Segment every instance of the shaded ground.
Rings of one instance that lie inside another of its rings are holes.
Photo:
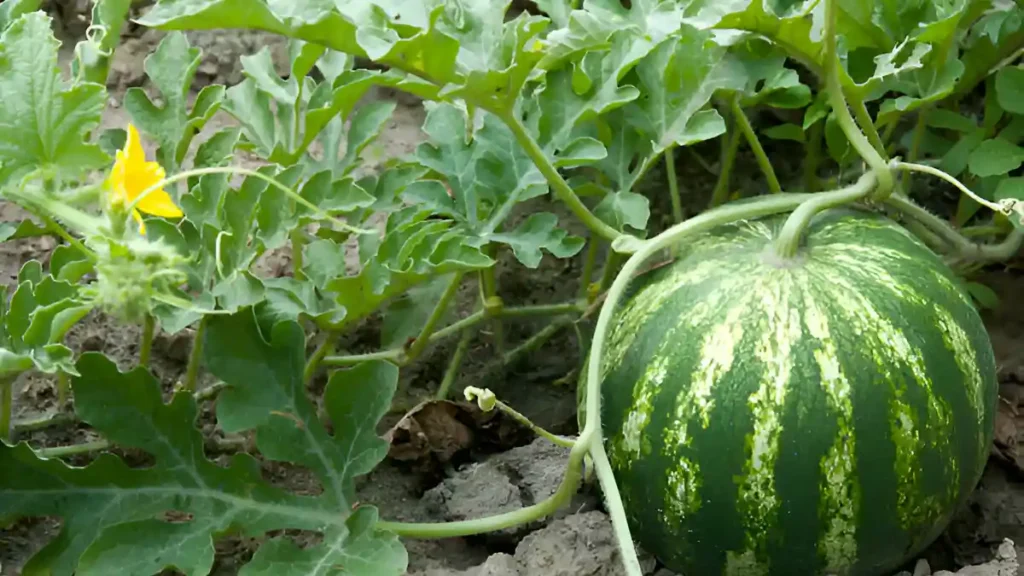
[[[454,409],[421,413],[416,425],[437,432],[458,449],[443,465],[423,465],[422,461],[392,458],[359,482],[359,500],[376,504],[384,518],[408,521],[434,521],[466,519],[528,506],[551,494],[561,477],[566,452],[500,422],[479,422]],[[1024,543],[1024,453],[1018,454],[1018,438],[1024,431],[1024,364],[1024,311],[1013,300],[1024,291],[1024,276],[1019,271],[994,270],[983,278],[1009,306],[985,313],[1000,367],[1003,396],[993,460],[969,507],[961,512],[945,535],[907,573],[917,576],[973,564],[961,574],[1010,576],[1017,573],[1014,548],[1003,539]],[[405,541],[410,557],[409,573],[425,576],[589,576],[622,574],[609,524],[593,491],[585,490],[572,505],[547,522],[485,536],[437,541]],[[517,363],[503,367],[486,331],[472,343],[456,389],[469,384],[487,386],[539,424],[561,434],[575,431],[574,374],[580,361],[579,346],[573,331],[568,329]],[[583,257],[563,262],[548,258],[533,272],[505,260],[498,268],[498,283],[506,303],[522,304],[562,302],[574,297]],[[192,42],[205,50],[195,89],[212,82],[233,84],[241,79],[238,57],[269,45],[283,55],[281,40],[256,33],[190,33]],[[127,366],[138,356],[139,328],[117,325],[97,313],[78,325],[68,339],[74,349],[101,351]],[[117,54],[111,80],[111,105],[104,119],[104,127],[123,126],[128,117],[119,103],[127,86],[146,86],[141,64],[161,35],[147,31],[139,37],[127,38]],[[51,520],[23,521],[0,531],[0,575],[16,575],[23,560],[47,541],[58,525]],[[456,342],[438,344],[417,366],[403,370],[398,408],[410,407],[431,395],[441,380]],[[369,159],[371,163],[411,152],[419,141],[423,112],[418,103],[398,99],[400,104]],[[188,333],[173,337],[160,336],[155,343],[153,369],[169,391],[183,374],[191,337]],[[33,376],[18,384],[15,420],[32,418],[57,410],[53,381]],[[0,281],[10,285],[24,261],[46,258],[54,243],[50,238],[0,243]],[[680,156],[679,169],[695,208],[704,205],[714,183],[714,175],[689,156]],[[233,574],[255,552],[257,541],[234,538],[220,544],[216,574]],[[317,492],[317,480],[304,471],[276,463],[264,464],[266,478],[298,492]],[[94,439],[83,429],[65,426],[22,436],[44,446],[60,446]],[[371,319],[343,343],[352,353],[379,348],[380,319]],[[752,160],[741,159],[734,187],[752,189],[762,186]],[[232,442],[215,431],[209,403],[201,419],[211,440],[210,454],[230,448]],[[533,334],[542,324],[526,322],[505,327],[510,347]],[[452,317],[469,315],[476,300],[475,288],[464,286]],[[287,269],[288,254],[273,253],[260,262],[268,273]],[[717,158],[716,146],[701,146],[695,150],[714,171]],[[800,158],[785,157],[786,149],[768,150],[781,166],[799,164]],[[666,194],[654,194],[654,214],[670,214]],[[7,221],[23,217],[15,207],[0,204],[0,219]],[[669,576],[652,558],[643,558],[648,573]],[[232,121],[223,112],[205,129],[211,132]],[[383,423],[385,428],[394,425],[403,411],[399,409]],[[376,93],[371,98],[397,98],[394,94]]]

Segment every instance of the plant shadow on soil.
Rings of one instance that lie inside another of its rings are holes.
[[[409,462],[390,458],[359,482],[359,500],[378,506],[383,518],[406,521],[441,521],[473,518],[529,505],[549,495],[561,478],[566,452],[513,427],[497,434],[480,433],[464,421],[447,420],[454,430],[469,435],[448,458]],[[609,575],[622,574],[608,520],[593,489],[584,489],[575,502],[553,519],[491,535],[435,541],[404,540],[410,556],[409,572],[423,576]],[[994,456],[968,507],[959,513],[945,534],[922,555],[937,570],[989,562],[1005,537],[1024,545],[1024,454],[1017,456],[1017,437],[1024,437],[1024,412],[1017,418],[1017,406],[1024,408],[1024,308],[1007,306],[984,314],[996,351],[1003,389]],[[474,338],[450,397],[459,398],[464,385],[487,387],[546,429],[563,434],[575,434],[575,384],[582,346],[573,328],[567,328],[514,364],[502,365],[489,327],[485,325]],[[505,253],[497,271],[500,296],[510,305],[560,303],[576,297],[583,256],[561,261],[546,256],[537,270],[525,269]],[[241,79],[238,58],[269,44],[278,56],[284,54],[282,41],[262,33],[189,33],[190,40],[205,51],[193,91],[210,82],[233,83]],[[140,330],[94,313],[72,330],[68,344],[77,351],[102,351],[127,369],[137,359]],[[111,77],[111,105],[102,127],[122,126],[129,116],[118,104],[128,86],[146,86],[141,63],[162,36],[154,31],[129,31],[117,53]],[[396,423],[404,410],[434,395],[457,343],[453,339],[434,346],[417,364],[403,370],[395,409],[381,424],[382,434]],[[0,576],[16,575],[24,561],[60,529],[56,519],[21,520],[0,530]],[[421,138],[422,107],[395,94],[379,93],[373,97],[397,98],[400,104],[372,154],[371,163],[411,152]],[[187,331],[175,336],[159,336],[154,344],[152,368],[168,395],[184,373],[192,334]],[[688,209],[693,213],[705,206],[715,182],[713,159],[705,168],[686,152],[678,154],[678,171]],[[18,384],[15,420],[23,420],[51,413],[58,408],[53,380],[33,375]],[[0,243],[0,281],[11,286],[23,262],[36,258],[45,264],[54,240],[45,238]],[[214,575],[236,574],[259,546],[258,540],[232,537],[219,543]],[[274,462],[262,462],[265,479],[300,494],[320,491],[316,478],[303,469]],[[212,401],[203,404],[199,423],[208,442],[207,453],[215,461],[240,447],[238,439],[226,439],[216,427]],[[29,432],[19,437],[39,446],[63,446],[97,439],[85,426]],[[1024,292],[1024,273],[1009,266],[987,272],[983,279],[1007,303]],[[371,317],[341,343],[348,353],[380,349],[381,317]],[[744,152],[737,164],[733,187],[757,194],[764,185],[751,156]],[[797,174],[803,158],[792,156],[793,146],[765,144],[780,174]],[[645,193],[652,199],[653,229],[667,227],[671,212],[664,188],[656,184]],[[545,325],[541,320],[505,324],[506,349],[520,343]],[[471,314],[478,302],[475,284],[464,283],[448,321]],[[283,275],[290,268],[287,251],[268,254],[258,265],[264,275]],[[575,235],[586,231],[559,205],[547,205]],[[0,203],[0,221],[12,221],[25,217],[16,207]],[[641,557],[648,573],[669,576],[650,557]],[[702,158],[717,158],[717,144],[696,147]],[[232,121],[223,111],[206,129],[208,133]],[[121,453],[132,465],[147,465],[146,455]],[[290,533],[301,544],[315,541],[316,535]],[[663,168],[653,170],[649,182],[664,182]],[[317,397],[325,382],[322,377],[312,384],[312,397]],[[89,457],[74,457],[71,462],[83,465]],[[994,569],[971,574],[1005,574]],[[592,326],[579,326],[584,339]],[[207,374],[199,386],[213,382]]]

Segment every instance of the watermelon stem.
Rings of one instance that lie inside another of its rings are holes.
[[[452,299],[453,299],[462,283],[463,273],[456,272],[446,287],[444,292],[432,311],[419,333],[415,338],[405,354],[405,361],[411,360],[417,358],[427,347],[430,341],[430,335],[434,333],[437,325],[441,320],[445,314]]]
[[[0,383],[0,440],[10,440],[13,408],[13,396],[14,378],[5,378]]]
[[[683,220],[683,214],[679,190],[679,185],[675,167],[675,145],[669,147],[665,150],[664,157],[673,215],[675,222],[679,222]]]
[[[1017,202],[992,202],[980,196],[972,191],[965,185],[956,178],[942,170],[928,165],[909,162],[894,161],[892,164],[893,168],[905,170],[908,174],[911,172],[920,172],[941,178],[957,188],[966,195],[981,205],[1005,216],[1011,216],[1017,208]]]
[[[593,279],[593,275],[596,264],[597,256],[600,245],[600,240],[595,237],[591,237],[588,243],[587,251],[584,258],[584,264],[578,294],[579,299],[585,299],[590,303],[593,298],[591,294],[591,286]]]
[[[491,390],[478,388],[473,386],[467,386],[464,391],[465,398],[471,402],[475,401],[482,411],[488,412],[496,408],[532,431],[536,434],[561,447],[572,448],[576,442],[572,439],[554,434],[534,423],[530,419],[507,404],[499,400]]]
[[[709,207],[713,208],[726,203],[729,197],[729,189],[731,172],[733,167],[741,138],[740,131],[734,119],[734,130],[732,134],[727,134],[722,140],[722,150],[719,175],[712,196]]]
[[[599,218],[591,212],[564,178],[559,174],[558,170],[513,110],[502,111],[488,110],[495,114],[508,126],[516,140],[530,158],[547,181],[555,195],[572,211],[574,215],[594,233],[608,240],[613,240],[623,234]]]
[[[818,121],[811,126],[806,141],[806,159],[804,165],[804,172],[803,177],[805,190],[809,192],[814,192],[819,190],[821,182],[818,173],[818,169],[820,165],[821,149],[824,127],[824,122]]]
[[[782,260],[794,259],[798,251],[802,235],[815,215],[825,209],[852,203],[865,198],[876,188],[877,180],[874,172],[866,172],[854,184],[838,190],[816,194],[814,198],[800,205],[787,219],[773,245],[775,255]]]
[[[875,200],[883,200],[889,196],[894,188],[894,178],[886,161],[870,142],[854,120],[848,108],[840,75],[846,73],[842,69],[837,50],[836,20],[838,11],[835,0],[826,0],[825,34],[826,46],[825,52],[826,78],[826,91],[838,124],[854,148],[871,168],[877,181],[877,186],[874,190]]]
[[[781,186],[770,161],[761,145],[749,120],[741,107],[739,95],[738,93],[730,99],[730,107],[736,123],[751,149],[760,168],[767,180],[770,192],[774,194],[782,192]]]
[[[450,388],[455,381],[467,351],[474,335],[473,330],[467,330],[462,333],[455,350],[452,355],[447,368],[435,396],[439,400],[446,400],[449,394]]]
[[[974,242],[965,237],[944,220],[932,214],[906,197],[893,195],[885,203],[905,216],[917,221],[944,240],[950,245],[955,257],[964,258],[978,262],[989,262],[1006,260],[1014,256],[1024,243],[1024,228],[1016,227],[1000,242],[992,244],[983,244]]]

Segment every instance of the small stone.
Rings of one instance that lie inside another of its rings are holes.
[[[1005,538],[998,548],[996,558],[1003,561],[1017,560],[1016,550],[1013,542]]]
[[[501,553],[490,555],[485,563],[467,572],[467,576],[519,576],[520,572],[518,570],[515,558],[509,554]]]
[[[556,445],[545,439],[539,438],[527,445],[515,448],[494,457],[494,462],[515,478],[520,478],[518,484],[524,492],[524,497],[532,504],[543,500],[553,495],[561,484],[570,449]]]
[[[436,512],[447,521],[455,521],[479,518],[514,511],[524,507],[518,487],[511,483],[510,479],[495,467],[486,463],[475,465],[453,477],[446,479],[440,484],[424,493],[422,500],[427,509]]]
[[[86,337],[81,344],[81,348],[83,352],[91,352],[102,351],[104,347],[104,341],[102,337],[96,334],[94,334]]]
[[[921,558],[917,562],[912,576],[931,576],[932,571],[929,564],[926,559]]]
[[[553,522],[547,527],[532,533],[523,539],[517,547],[515,554],[520,574],[527,575],[562,576],[622,576],[625,572],[609,517],[599,510],[574,515]],[[652,572],[656,563],[652,556],[640,555],[641,566],[644,573]]]
[[[990,562],[980,565],[966,567],[956,572],[956,576],[1017,576],[1019,568],[1017,557],[1013,542],[1005,538],[997,550],[994,559]],[[952,573],[946,572],[938,572],[933,576],[941,576]]]

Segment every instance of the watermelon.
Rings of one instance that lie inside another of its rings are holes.
[[[959,279],[913,235],[882,215],[836,208],[818,215],[807,229],[797,256],[783,260],[770,248],[787,215],[733,223],[687,239],[674,262],[635,278],[615,312],[602,361],[602,424],[605,443],[635,540],[672,570],[688,576],[887,575],[938,537],[980,478],[993,435],[997,385],[993,348],[981,320]]]

